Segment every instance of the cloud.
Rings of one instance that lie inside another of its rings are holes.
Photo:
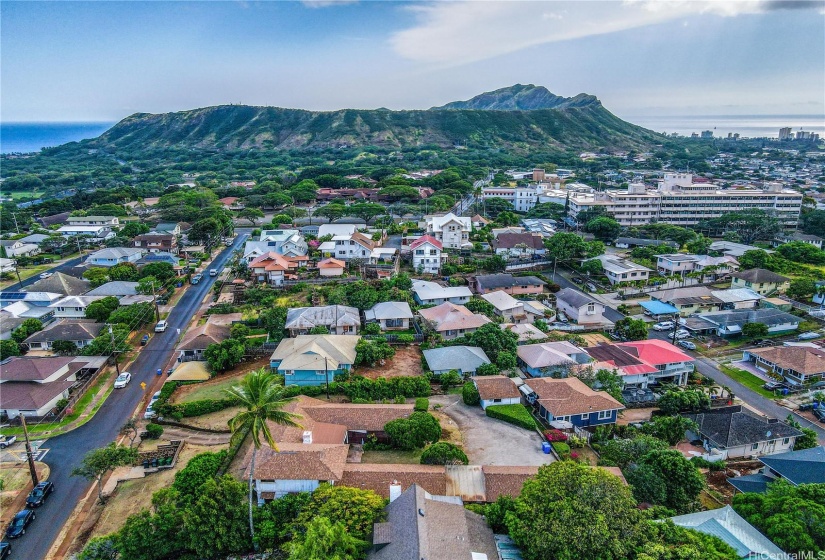
[[[391,35],[390,43],[394,51],[402,57],[417,62],[451,66],[484,60],[538,45],[618,32],[660,23],[697,14],[710,14],[727,17],[784,9],[822,9],[823,1],[707,0],[620,0],[598,2],[576,1],[490,1],[458,0],[456,1],[414,5],[404,8],[414,14],[418,24]]]
[[[306,7],[315,9],[318,8],[323,8],[333,6],[341,6],[343,5],[357,3],[359,0],[301,0],[301,3]]]

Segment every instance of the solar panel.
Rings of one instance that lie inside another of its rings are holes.
[[[26,297],[27,293],[23,292],[0,292],[0,301],[17,301],[22,300]]]

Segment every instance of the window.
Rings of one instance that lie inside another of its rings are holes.
[[[587,314],[595,314],[595,303],[588,303],[587,308]]]
[[[589,413],[584,413],[579,417],[583,420],[588,420],[589,418]]]
[[[599,420],[603,420],[608,419],[612,417],[612,411],[608,410],[606,411],[599,411],[598,414],[598,418]]]
[[[757,443],[753,443],[755,444],[752,444],[751,450],[757,450],[759,446],[759,444]]]
[[[317,370],[316,373],[318,375],[324,375],[326,374],[326,370]]]
[[[286,370],[282,373],[284,373],[284,375],[293,375],[294,373],[294,371],[292,370]]]
[[[424,255],[424,250],[420,249],[416,250],[416,255]]]
[[[790,441],[790,438],[787,437],[783,439],[783,445],[788,445]]]
[[[499,403],[502,402],[502,399],[498,398],[499,399],[493,399],[494,404],[495,403]]]

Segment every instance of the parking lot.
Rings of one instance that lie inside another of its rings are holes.
[[[443,405],[442,411],[456,423],[462,434],[465,452],[471,464],[509,466],[537,466],[553,462],[553,455],[544,454],[541,450],[542,439],[537,432],[526,430],[499,420],[488,418],[480,406],[471,407],[464,405],[459,395],[431,396],[430,403]]]

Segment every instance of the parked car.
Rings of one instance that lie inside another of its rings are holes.
[[[675,324],[671,321],[662,321],[664,322],[660,322],[653,325],[653,329],[657,331],[664,331],[673,329],[674,325]]]
[[[45,273],[41,273],[39,276],[40,279],[46,279],[52,276],[54,274],[50,272],[43,272]]]
[[[128,385],[131,380],[131,376],[130,372],[122,372],[116,379],[114,383],[114,388],[117,389],[124,388]]]
[[[144,419],[152,419],[156,417],[157,416],[157,412],[153,409],[154,400],[147,408],[144,414]]]
[[[813,415],[821,422],[825,423],[825,409],[821,408],[816,408],[818,409],[813,409]]]
[[[581,278],[577,277],[573,277],[571,281],[577,284],[583,284],[584,282],[585,281]]]
[[[10,556],[11,552],[11,544],[3,540],[0,544],[0,560],[4,560]]]
[[[684,329],[679,329],[672,334],[671,337],[678,340],[679,340],[691,337],[690,332]]]
[[[160,320],[156,325],[154,329],[155,332],[165,332],[168,326],[168,322],[165,320]]]
[[[591,282],[587,282],[585,286],[591,292],[596,292],[598,291],[598,287],[593,283]]]
[[[34,511],[29,509],[24,509],[16,514],[9,525],[6,530],[6,538],[16,538],[25,534],[28,526],[36,517]]]
[[[26,508],[34,508],[42,505],[50,494],[54,491],[55,487],[53,483],[49,481],[45,481],[40,483],[35,487],[34,487],[27,498],[26,503]]]
[[[150,402],[150,406],[157,400],[158,400],[161,394],[161,390],[157,391],[152,395]]]
[[[680,340],[677,345],[689,350],[696,350],[696,346],[693,342],[685,340]]]
[[[150,338],[149,334],[145,334],[142,338],[140,342],[141,347],[142,346],[145,346],[148,342]]]
[[[210,277],[214,277],[218,275],[218,270],[213,268],[214,269],[210,269],[209,274]]]
[[[809,340],[821,337],[822,336],[820,333],[812,331],[811,331],[800,334],[797,338],[800,340]]]
[[[0,436],[0,449],[4,449],[10,446],[16,442],[16,436]]]
[[[200,273],[193,275],[190,280],[190,283],[194,285],[194,284],[198,284],[199,282],[203,277],[204,276]]]

